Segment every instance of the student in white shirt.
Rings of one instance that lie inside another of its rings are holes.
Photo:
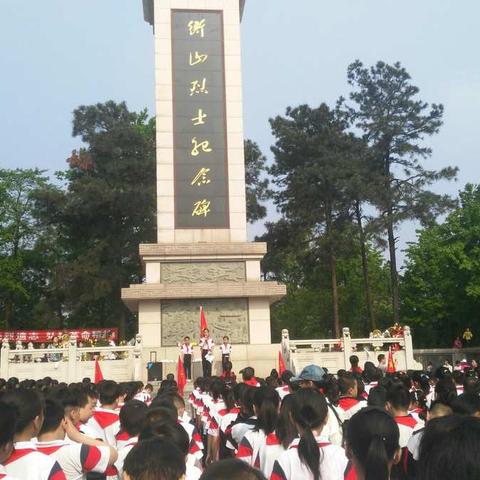
[[[2,397],[2,402],[15,408],[17,414],[14,442],[14,450],[4,464],[5,469],[7,474],[25,480],[66,480],[65,474],[55,459],[37,451],[36,446],[32,439],[37,437],[43,423],[44,415],[44,406],[43,399],[34,390],[18,389],[5,393]]]
[[[222,371],[225,372],[226,370],[226,363],[230,361],[231,351],[232,353],[232,347],[230,343],[229,344],[229,339],[228,335],[223,337],[223,342],[220,346],[221,353],[222,355]]]
[[[15,408],[0,401],[0,479],[5,480],[14,480],[12,476],[7,475],[3,464],[10,456],[13,450],[16,419]]]
[[[91,419],[86,424],[87,428],[94,432],[94,438],[100,439],[106,441],[109,445],[116,446],[116,441],[115,437],[118,433],[120,428],[119,415],[117,409],[121,394],[120,386],[116,382],[109,380],[105,380],[100,383],[98,388],[101,407],[96,408]]]
[[[210,336],[209,331],[206,327],[202,332],[202,336],[199,343],[201,351],[202,361],[203,377],[206,378],[210,377],[212,374],[212,364],[211,357],[213,353],[213,349],[215,345],[211,337]]]
[[[123,474],[123,464],[126,457],[131,450],[138,442],[138,436],[145,427],[147,423],[147,417],[148,407],[142,402],[138,400],[130,400],[125,403],[121,410],[119,415],[120,423],[120,431],[116,437],[116,441],[118,452],[118,458],[114,465],[117,469],[119,478],[121,479]]]
[[[343,480],[347,462],[345,451],[339,446],[330,444],[326,438],[322,437],[322,430],[327,420],[328,414],[328,408],[325,396],[316,389],[302,388],[294,394],[292,409],[292,418],[297,428],[299,438],[294,440],[288,450],[279,456],[274,465],[271,480],[291,480],[295,479],[310,480],[326,479],[331,480]]]
[[[105,473],[108,467],[113,465],[117,458],[117,451],[113,448],[100,441],[92,439],[80,433],[66,417],[64,407],[58,402],[52,399],[47,399],[44,420],[36,445],[38,451],[50,456],[58,462],[65,474],[67,480],[85,480],[87,472]],[[64,440],[67,434],[70,442]],[[83,441],[88,443],[81,443]]]
[[[347,428],[347,456],[351,461],[358,480],[373,478],[380,480],[389,480],[393,465],[398,464],[401,457],[401,452],[399,444],[399,429],[394,419],[386,411],[376,407],[366,407],[358,412],[349,420]]]
[[[253,430],[247,431],[240,443],[236,456],[250,465],[258,467],[257,458],[260,447],[265,444],[268,435],[274,433],[278,418],[279,402],[279,395],[274,388],[266,386],[255,388],[253,405],[256,418],[256,423]]]
[[[183,344],[180,346],[183,357],[183,363],[187,379],[190,380],[192,379],[191,368],[192,368],[192,364],[193,348],[190,342],[190,337],[185,336],[183,340]]]

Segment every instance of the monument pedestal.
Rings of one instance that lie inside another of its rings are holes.
[[[223,336],[227,335],[234,346],[232,357],[238,370],[240,362],[244,367],[252,360],[267,362],[272,369],[276,361],[276,356],[266,357],[265,345],[269,351],[271,343],[270,322],[270,304],[285,296],[285,286],[274,282],[260,281],[260,261],[266,252],[266,243],[191,243],[184,244],[140,245],[140,253],[145,264],[146,277],[144,284],[131,286],[122,290],[122,298],[131,309],[138,312],[139,329],[147,359],[174,360],[178,357],[178,344],[186,334],[195,342],[200,337],[200,306],[203,306],[211,334],[217,344],[221,343]]]

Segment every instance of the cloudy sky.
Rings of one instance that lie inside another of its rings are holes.
[[[480,164],[476,146],[480,133],[478,114],[480,110],[480,65],[478,49],[480,42],[480,2],[476,0],[310,0],[248,0],[242,26],[243,48],[245,135],[258,142],[267,155],[272,142],[268,122],[269,117],[283,113],[288,105],[334,103],[338,96],[347,94],[346,69],[349,63],[358,58],[368,65],[382,59],[388,62],[401,61],[421,90],[421,97],[426,101],[443,103],[446,109],[445,122],[440,134],[430,141],[434,153],[427,163],[428,169],[454,165],[461,167],[458,182],[438,185],[436,190],[455,194],[467,182],[480,182]],[[147,107],[153,115],[154,109],[153,37],[151,27],[143,21],[141,0],[0,0],[0,168],[37,167],[53,172],[66,167],[65,161],[71,150],[79,146],[79,140],[71,137],[71,113],[79,105],[114,100],[126,100],[131,110]],[[415,238],[414,226],[406,225],[400,231],[401,245]],[[261,224],[250,228],[250,237],[262,230]]]

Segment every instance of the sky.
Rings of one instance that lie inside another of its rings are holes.
[[[332,105],[339,96],[348,94],[346,67],[357,58],[368,66],[379,60],[390,62],[400,61],[410,74],[424,101],[445,104],[444,125],[439,134],[428,141],[434,153],[425,166],[435,170],[450,165],[460,167],[458,182],[436,184],[435,191],[456,195],[466,182],[480,183],[480,161],[476,148],[480,131],[477,113],[480,109],[480,64],[478,50],[480,43],[480,2],[476,0],[298,0],[247,0],[242,26],[242,55],[243,59],[245,136],[258,142],[265,154],[271,159],[270,148],[272,141],[268,119],[285,112],[286,107],[307,103],[315,107],[324,101]],[[71,136],[72,111],[78,106],[111,100],[126,101],[131,110],[147,109],[154,115],[154,62],[152,29],[143,19],[142,0],[0,0],[0,168],[40,168],[52,173],[66,168],[66,159],[73,149],[80,146],[80,140]],[[415,225],[410,223],[399,228],[400,249],[415,238]],[[250,227],[249,238],[262,232],[261,223]],[[270,218],[275,218],[275,210],[269,208]]]

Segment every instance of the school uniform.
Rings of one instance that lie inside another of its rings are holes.
[[[192,377],[191,372],[192,362],[193,348],[191,344],[187,344],[183,343],[181,347],[181,351],[183,355],[183,363],[187,379],[191,379]]]
[[[38,451],[55,459],[58,463],[64,472],[67,480],[86,480],[86,472],[105,473],[107,469],[110,455],[110,451],[109,447],[103,446],[92,446],[76,443],[68,443],[63,440],[46,442],[37,442],[36,446]]]
[[[118,433],[120,429],[119,415],[117,411],[97,407],[94,412],[93,416],[88,421],[86,425],[89,430],[93,433],[92,437],[106,442],[112,446],[116,446],[116,441],[115,437]]]
[[[24,480],[66,480],[65,474],[59,464],[54,458],[37,451],[35,443],[29,441],[24,442],[16,442],[12,453],[4,464],[5,472],[9,475]]]
[[[226,363],[231,360],[230,359],[232,348],[231,344],[227,343],[228,344],[221,343],[220,348],[222,356],[222,370],[226,372]]]
[[[288,480],[295,479],[310,480],[314,478],[310,470],[301,460],[298,454],[298,445],[301,439],[295,439],[287,450],[275,461],[272,473],[270,477],[271,480]],[[338,446],[330,444],[325,437],[316,437],[318,446],[321,450],[320,461],[320,478],[331,480],[344,480],[344,475],[348,461],[344,449]]]
[[[134,397],[135,400],[138,400],[144,403],[148,406],[149,406],[152,400],[151,395],[149,394],[145,391],[140,391],[142,392],[138,392]]]
[[[286,450],[281,443],[279,439],[275,433],[270,433],[266,438],[264,443],[259,447],[257,457],[254,463],[262,471],[266,478],[270,478],[273,468],[275,462]]]
[[[121,431],[115,436],[116,442],[116,449],[119,450],[126,446],[126,445],[130,443],[133,438],[137,438],[132,436],[125,431]]]
[[[258,467],[258,461],[257,457],[261,445],[265,444],[267,436],[263,430],[251,430],[246,432],[244,436],[239,445],[236,457],[237,458],[252,466]]]
[[[344,412],[341,408],[336,407],[328,402],[328,411],[327,422],[322,431],[322,436],[328,438],[329,442],[335,445],[341,446],[343,441],[343,425],[345,421],[345,417]]]
[[[206,357],[210,352],[211,354],[215,345],[211,337],[202,337],[200,340],[200,345],[202,360],[203,377],[207,378],[212,376],[212,362],[208,361]]]
[[[288,385],[283,385],[285,386],[277,387],[276,390],[279,395],[281,401],[282,400],[288,395],[291,393]]]
[[[366,402],[360,401],[358,399],[351,397],[341,397],[338,402],[338,406],[343,412],[344,420],[349,420],[353,415],[366,406]]]
[[[130,437],[128,441],[123,442],[121,447],[117,447],[118,449],[118,457],[114,465],[118,473],[118,479],[123,479],[123,468],[124,462],[128,454],[138,442],[138,437]]]
[[[233,424],[231,428],[231,438],[233,446],[237,450],[243,438],[248,431],[253,430],[257,422],[257,416],[253,416],[248,418],[238,417],[236,423]]]
[[[420,420],[416,420],[412,415],[409,414],[404,416],[398,416],[394,417],[395,421],[398,426],[400,434],[399,443],[400,448],[406,448],[410,439],[414,432],[424,427],[424,422]]]
[[[189,438],[189,455],[195,458],[196,460],[201,461],[203,457],[204,446],[201,435],[195,426],[190,423],[186,422],[179,418],[178,417],[177,423],[183,427],[187,434]]]
[[[0,465],[0,480],[21,480],[8,475],[3,465]]]
[[[221,419],[219,432],[221,441],[221,458],[228,457],[231,452],[235,451],[235,447],[233,443],[232,434],[232,427],[239,416],[240,410],[238,407],[234,407],[224,415]]]

